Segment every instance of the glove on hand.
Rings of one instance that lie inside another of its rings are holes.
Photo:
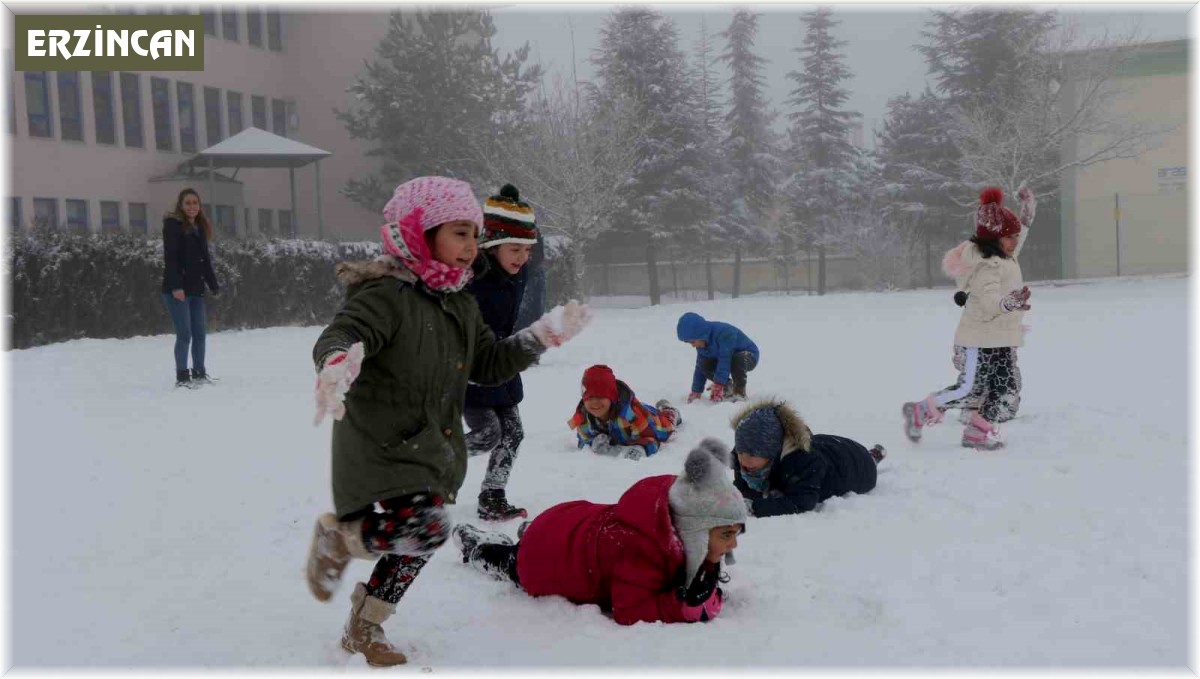
[[[706,563],[687,590],[681,593],[682,613],[685,620],[689,622],[706,622],[718,616],[723,606],[723,592],[717,585],[719,581],[719,563]]]
[[[1000,306],[1003,312],[1011,312],[1019,310],[1026,311],[1031,308],[1027,302],[1032,294],[1027,285],[1019,290],[1014,290],[1000,300]]]
[[[555,307],[528,327],[544,348],[557,347],[577,335],[589,323],[591,319],[587,306],[579,304],[575,300],[571,300],[566,305]]]
[[[627,446],[613,445],[608,435],[604,434],[599,434],[593,438],[591,443],[593,452],[600,455],[612,457],[616,457],[633,460],[639,460],[645,457],[645,450],[640,446]]]
[[[711,395],[710,397],[711,401],[718,402],[724,400],[726,387],[722,384],[714,383],[711,389]]]
[[[702,394],[699,392],[690,392],[687,397],[687,403],[692,403],[702,397]]]
[[[315,396],[317,411],[314,420],[314,426],[319,425],[328,413],[336,420],[341,420],[345,413],[344,396],[351,384],[359,374],[364,354],[363,344],[359,342],[352,345],[349,351],[337,351],[327,356],[318,374],[315,389]]]

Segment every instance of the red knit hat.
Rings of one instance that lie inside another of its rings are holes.
[[[601,397],[613,402],[618,401],[618,390],[616,378],[612,370],[607,365],[594,365],[585,370],[582,380],[582,397],[585,399],[593,397]]]
[[[976,237],[982,239],[997,239],[1008,236],[1014,236],[1020,234],[1021,224],[1019,218],[1010,210],[1003,206],[1003,193],[1001,189],[996,187],[985,187],[980,194],[980,205],[976,214]]]

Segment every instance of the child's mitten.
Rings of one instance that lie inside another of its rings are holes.
[[[1000,306],[1003,312],[1011,312],[1019,310],[1026,311],[1031,308],[1028,303],[1031,293],[1027,285],[1019,290],[1014,290],[1000,300]]]
[[[723,594],[718,586],[720,575],[719,563],[706,563],[699,571],[688,588],[680,593],[683,617],[690,622],[705,622],[717,617],[723,605]]]
[[[572,300],[566,304],[556,307],[531,324],[528,328],[544,348],[557,347],[577,335],[591,320],[587,306]]]
[[[711,389],[711,401],[722,401],[725,397],[725,385],[717,383],[714,383]]]
[[[362,341],[352,345],[348,351],[337,351],[326,356],[318,374],[315,392],[317,410],[314,420],[314,426],[319,425],[327,413],[332,415],[335,420],[341,420],[345,413],[344,397],[351,384],[359,374],[364,354]]]

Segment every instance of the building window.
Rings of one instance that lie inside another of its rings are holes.
[[[286,110],[285,101],[278,99],[272,99],[272,132],[280,136],[287,137],[286,122]]]
[[[207,137],[207,146],[211,146],[219,142],[223,139],[221,120],[220,90],[216,88],[203,87]]]
[[[34,226],[44,228],[57,228],[59,225],[57,209],[57,200],[53,198],[35,198],[33,199],[34,213]]]
[[[199,13],[203,17],[204,27],[204,31],[206,35],[217,36],[217,27],[215,9],[211,7],[206,8],[202,8]]]
[[[153,115],[155,128],[156,149],[162,151],[172,151],[174,146],[174,132],[172,124],[169,90],[169,81],[162,78],[151,77],[151,82]]]
[[[50,115],[49,85],[46,72],[25,72],[25,81],[26,103],[30,135],[40,137],[52,137],[52,131]]]
[[[110,144],[116,144],[115,133],[115,117],[113,103],[112,78],[111,72],[103,71],[93,71],[91,74],[95,115],[95,133],[97,143]]]
[[[145,235],[148,231],[147,218],[147,204],[143,203],[131,203],[129,205],[129,225],[132,232]]]
[[[258,231],[265,235],[273,235],[273,211],[270,209],[259,208],[257,212],[258,218]]]
[[[15,91],[13,87],[12,69],[11,66],[6,74],[6,83],[10,95],[7,101],[9,129],[9,133],[15,135],[17,126],[16,111],[16,106]]]
[[[116,201],[100,201],[101,226],[101,230],[106,233],[116,231],[120,229],[121,222],[120,217],[120,203]]]
[[[123,113],[124,141],[126,147],[144,147],[144,142],[142,128],[142,117],[140,91],[140,74],[122,72],[120,76]]]
[[[68,199],[65,201],[66,207],[66,221],[68,230],[73,231],[86,233],[88,230],[88,205],[86,200]]]
[[[237,236],[236,213],[234,207],[226,205],[216,205],[216,226],[218,231],[223,234],[227,234],[233,236]]]
[[[248,236],[251,232],[251,225],[252,211],[250,207],[244,208],[243,223],[243,227],[244,231]]]
[[[62,139],[66,140],[83,141],[82,120],[82,106],[78,71],[58,71],[57,78],[60,122]]]
[[[237,92],[227,91],[226,93],[229,135],[232,136],[243,130],[242,95]]]
[[[23,229],[22,224],[23,223],[21,211],[22,210],[21,199],[18,197],[11,197],[10,216],[10,222],[13,232],[19,232]]]
[[[179,116],[181,151],[185,153],[194,153],[196,149],[196,122],[194,100],[194,88],[192,84],[183,82],[176,82]]]
[[[268,45],[270,50],[277,51],[282,51],[282,30],[280,13],[276,10],[268,8],[266,11],[266,17],[268,36]]]
[[[177,5],[173,8],[172,13],[176,15],[188,15],[192,14],[191,10],[186,6]]]
[[[256,7],[252,6],[247,9],[247,29],[248,42],[251,46],[262,47],[262,18],[261,11]]]
[[[289,238],[294,237],[290,210],[282,210],[278,210],[278,219],[279,233],[280,237]]]
[[[252,116],[253,126],[266,131],[268,130],[266,108],[266,99],[262,96],[252,95]]]
[[[236,8],[228,7],[221,10],[223,37],[228,40],[237,42],[239,40],[238,31],[238,17]]]

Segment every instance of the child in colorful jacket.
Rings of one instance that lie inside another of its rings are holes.
[[[903,404],[902,409],[906,436],[915,443],[921,439],[923,427],[940,422],[946,409],[961,408],[970,412],[960,441],[963,447],[992,451],[1003,446],[996,424],[1009,410],[1015,412],[1021,377],[1016,369],[1016,350],[1023,342],[1023,315],[1029,309],[1030,289],[1024,285],[1020,265],[1017,259],[1034,217],[1036,206],[1032,192],[1024,186],[1019,191],[1020,217],[1004,206],[1002,189],[989,186],[981,192],[974,236],[949,251],[943,259],[943,269],[956,283],[964,298],[963,312],[954,338],[955,352],[962,357],[954,362],[961,367],[955,384],[930,394],[923,399]]]
[[[421,177],[399,185],[383,210],[387,223],[380,228],[384,254],[374,260],[338,264],[338,278],[349,286],[345,302],[317,340],[312,353],[317,372],[317,422],[332,414],[332,487],[335,512],[317,517],[305,572],[311,593],[320,601],[330,600],[352,558],[375,562],[370,579],[356,584],[340,644],[347,652],[364,654],[370,666],[405,664],[406,656],[387,639],[382,626],[433,554],[450,535],[451,522],[443,505],[454,501],[467,469],[467,452],[462,431],[462,411],[467,381],[499,385],[530,365],[540,353],[573,337],[588,322],[586,308],[571,302],[558,314],[546,316],[512,337],[497,342],[464,286],[469,282],[482,224],[481,207],[468,183],[443,177]]]
[[[656,453],[663,442],[667,441],[682,421],[680,413],[665,400],[659,400],[654,408],[641,404],[627,384],[616,379],[612,370],[607,365],[593,365],[584,372],[582,380],[582,397],[568,426],[576,432],[579,449],[590,445],[595,454],[637,460]]]
[[[747,511],[739,493],[728,480],[729,450],[716,439],[706,439],[688,454],[682,475],[649,476],[630,487],[615,504],[597,504],[579,499],[548,508],[524,528],[516,545],[506,535],[484,532],[462,523],[452,531],[465,563],[494,579],[510,581],[532,596],[561,596],[576,604],[596,604],[621,626],[642,622],[703,622],[715,618],[723,608],[724,593],[717,584],[729,580],[719,569],[722,557],[730,564],[738,535],[744,531]]]
[[[707,380],[712,380],[711,401],[744,400],[746,396],[747,373],[756,367],[760,357],[757,345],[737,327],[726,323],[706,320],[698,314],[689,312],[681,316],[677,324],[677,339],[694,346],[697,355],[691,388],[687,401],[691,403],[700,398]]]

